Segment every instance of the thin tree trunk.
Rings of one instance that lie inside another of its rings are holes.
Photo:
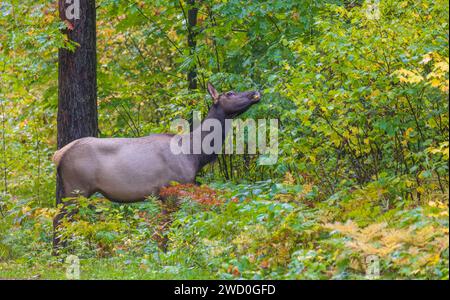
[[[197,26],[197,21],[198,9],[196,6],[195,0],[188,0],[188,6],[189,4],[187,16],[188,20],[188,45],[191,57],[195,57],[196,45],[196,38],[197,32],[195,27]],[[197,68],[196,63],[194,63],[188,73],[188,85],[190,90],[194,90],[197,89]]]
[[[6,133],[6,110],[4,100],[0,100],[0,101],[2,109],[2,146],[3,166],[3,176],[4,194],[6,195],[8,192],[8,177],[7,158],[7,154]]]
[[[196,45],[196,37],[197,33],[196,29],[198,12],[198,8],[196,5],[195,0],[187,0],[188,5],[187,14],[184,8],[181,0],[179,0],[179,4],[186,22],[188,34],[188,45],[190,56],[192,59],[192,64],[188,72],[187,78],[189,90],[195,90],[198,88],[197,75],[197,66],[195,57]],[[190,129],[191,133],[195,129],[193,125],[193,110],[188,117],[189,119]]]

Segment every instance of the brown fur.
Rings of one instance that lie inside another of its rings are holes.
[[[154,134],[149,136],[140,138],[102,138],[86,137],[72,142],[56,152],[53,157],[63,186],[64,193],[63,198],[79,194],[88,197],[94,193],[99,192],[112,201],[125,202],[141,201],[151,195],[157,195],[160,188],[168,185],[173,181],[181,183],[195,183],[195,176],[202,167],[216,159],[217,154],[173,154],[170,147],[173,134]],[[228,93],[219,95],[210,84],[209,91],[214,100],[214,104],[210,109],[207,119],[219,120],[222,125],[222,132],[218,132],[222,137],[222,144],[225,139],[225,128],[224,123],[226,118],[232,118],[247,110],[250,106],[259,101],[260,96],[259,92]],[[202,139],[210,132],[202,130],[200,125],[195,131],[200,131]],[[192,132],[190,136],[192,145]]]

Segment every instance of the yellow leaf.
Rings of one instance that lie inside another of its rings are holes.
[[[435,65],[435,69],[438,69],[444,72],[449,72],[449,63],[445,61],[442,61],[436,64]]]
[[[441,82],[437,79],[435,78],[430,82],[433,87],[439,87],[441,84]]]
[[[403,69],[400,69],[393,73],[396,74],[400,81],[400,82],[409,83],[418,83],[424,80],[423,76],[422,76],[416,71],[411,71]]]

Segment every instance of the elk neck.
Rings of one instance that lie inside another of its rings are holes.
[[[222,108],[218,105],[212,105],[207,115],[198,127],[194,129],[190,135],[191,147],[199,138],[201,141],[201,153],[199,154],[192,154],[192,157],[196,160],[197,170],[198,171],[203,167],[208,164],[216,160],[218,154],[215,151],[211,154],[204,152],[202,145],[205,138],[206,137],[211,134],[214,136],[213,143],[216,143],[219,139],[220,143],[220,148],[219,145],[213,145],[219,149],[223,146],[228,129],[226,127],[226,115]],[[217,121],[221,124],[220,131],[214,127],[204,126],[205,122],[212,119]]]

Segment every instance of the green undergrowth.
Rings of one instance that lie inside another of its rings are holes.
[[[287,180],[283,183],[268,181],[240,185],[213,183],[208,187],[193,188],[192,193],[212,188],[220,202],[200,203],[186,197],[181,199],[169,217],[161,212],[171,204],[162,204],[154,198],[145,202],[127,205],[114,204],[101,198],[87,199],[79,198],[73,206],[78,209],[71,221],[65,221],[62,235],[68,242],[58,257],[51,256],[52,218],[56,209],[36,208],[33,204],[11,199],[0,224],[2,231],[0,243],[0,278],[53,279],[66,279],[67,265],[64,260],[69,254],[80,257],[80,279],[365,279],[373,257],[383,279],[448,279],[448,203],[445,195],[432,195],[421,206],[396,198],[396,206],[385,206],[392,194],[375,193],[374,189],[381,189],[380,183],[373,183],[359,190],[343,191],[321,201],[315,201],[318,192],[315,187],[298,185]],[[167,238],[165,251],[160,248],[163,237]]]

